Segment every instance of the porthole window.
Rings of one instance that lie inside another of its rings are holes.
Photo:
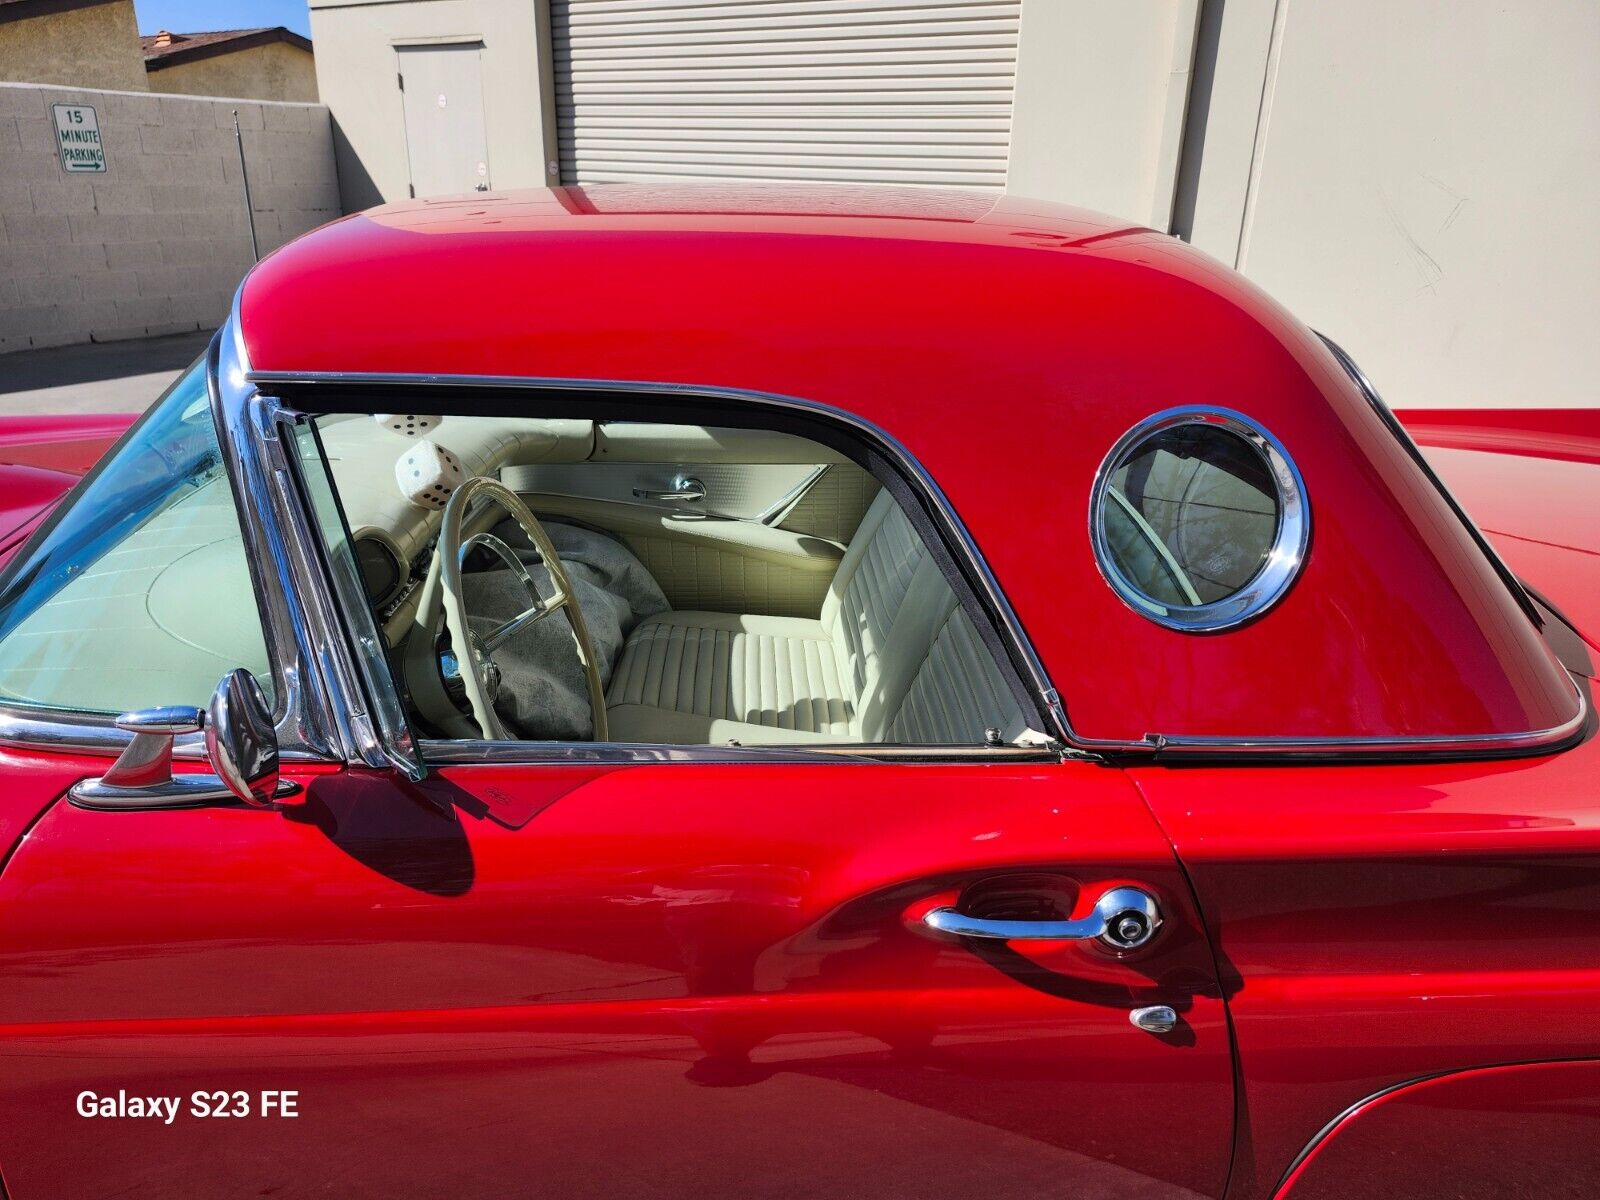
[[[1167,628],[1199,632],[1231,628],[1262,614],[1285,594],[1303,565],[1309,540],[1310,516],[1300,476],[1280,442],[1240,413],[1222,409],[1178,408],[1158,413],[1133,428],[1111,449],[1096,478],[1091,501],[1091,530],[1099,569],[1115,592],[1136,611]]]

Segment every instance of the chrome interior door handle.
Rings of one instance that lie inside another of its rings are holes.
[[[990,919],[965,915],[950,907],[935,908],[924,914],[923,921],[927,927],[947,934],[997,940],[1098,940],[1116,950],[1130,950],[1146,944],[1161,926],[1162,918],[1154,897],[1139,888],[1117,887],[1106,890],[1098,899],[1091,914],[1073,921]]]
[[[705,485],[698,479],[681,475],[673,481],[672,490],[662,491],[635,488],[632,493],[635,498],[664,502],[701,502],[706,498],[707,492]]]

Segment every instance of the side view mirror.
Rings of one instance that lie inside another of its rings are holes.
[[[295,786],[280,781],[280,756],[270,709],[260,685],[249,671],[239,668],[223,676],[206,710],[190,706],[169,706],[124,712],[114,724],[134,736],[105,776],[82,781],[69,790],[69,799],[80,807],[99,809],[133,809],[195,806],[233,796],[255,807],[271,807],[276,799],[293,791]],[[215,774],[172,774],[172,754],[175,737],[203,731],[208,760]]]
[[[274,802],[279,786],[280,760],[277,740],[269,705],[257,680],[250,672],[239,667],[223,677],[208,706],[204,732],[208,758],[217,775],[235,796],[253,806],[268,807]]]

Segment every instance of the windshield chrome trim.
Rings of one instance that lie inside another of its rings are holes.
[[[304,550],[285,535],[285,526],[293,530],[295,505],[274,423],[275,406],[259,395],[248,377],[249,364],[238,317],[239,298],[236,292],[233,313],[214,338],[209,353],[209,375],[223,456],[233,488],[257,602],[261,613],[276,684],[275,727],[282,750],[298,750],[318,759],[343,760],[352,739],[328,674],[328,652],[336,653],[304,600]]]

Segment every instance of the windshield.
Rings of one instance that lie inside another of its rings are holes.
[[[242,666],[252,671],[270,691],[268,660],[236,511],[213,421],[203,359],[189,368],[61,504],[49,523],[23,549],[0,581],[0,703],[109,714],[158,705],[205,705],[223,673]]]

